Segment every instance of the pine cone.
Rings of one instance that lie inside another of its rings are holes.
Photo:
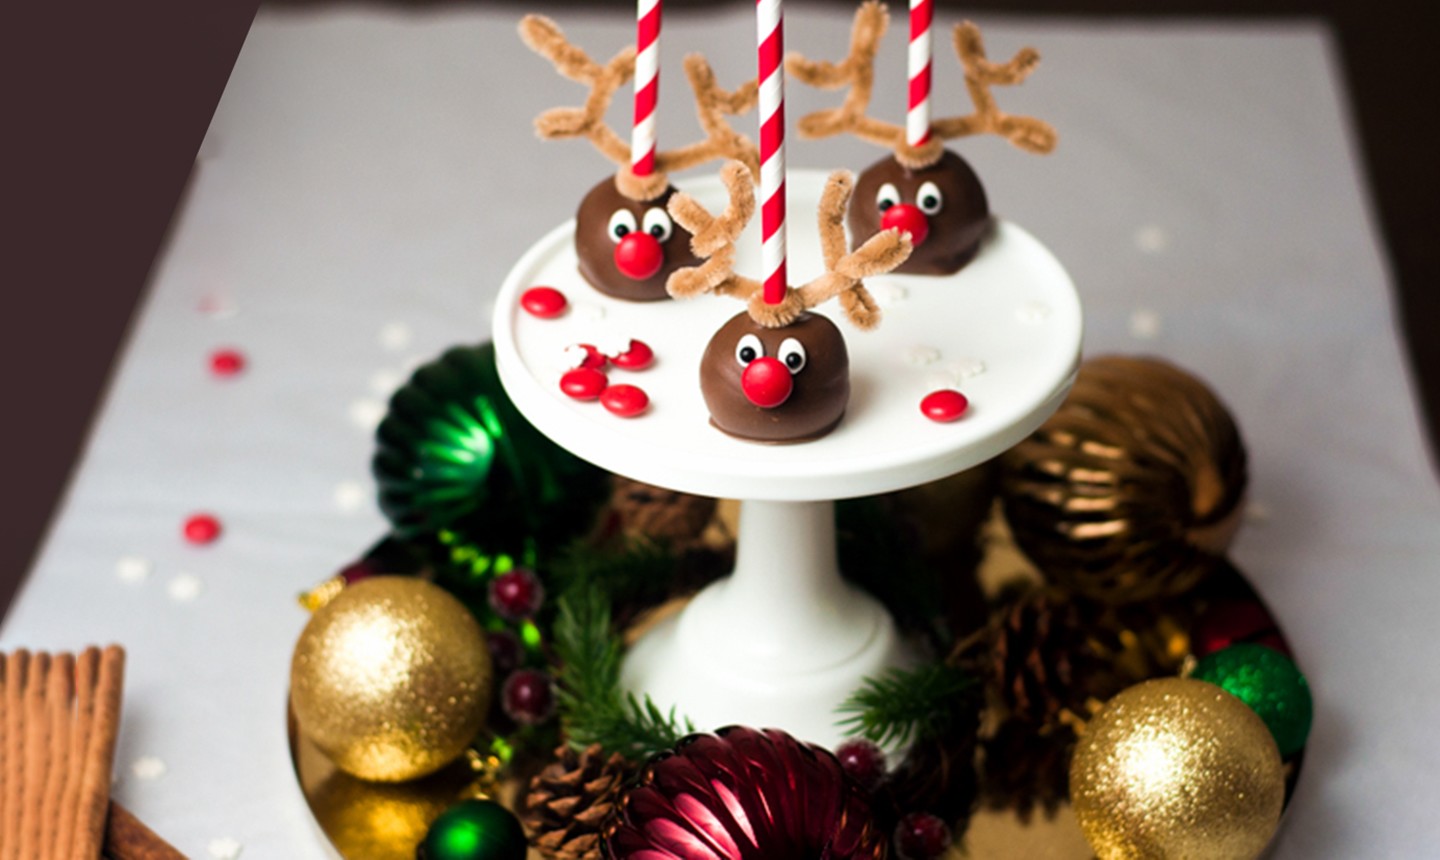
[[[1032,731],[1049,731],[1058,725],[1062,711],[1082,712],[1086,700],[1096,695],[1091,685],[1107,668],[1095,653],[1088,639],[1080,607],[1062,594],[1049,589],[1036,589],[1021,593],[997,609],[985,631],[961,643],[951,661],[973,666],[1005,709],[1005,717],[1031,726]]]
[[[1068,798],[1068,768],[1071,750],[1075,741],[1073,734],[1067,727],[1042,737],[1031,727],[1012,721],[1000,727],[993,737],[981,741],[979,761],[981,804],[989,809],[1012,810],[1026,823],[1037,808],[1050,818]]]
[[[716,499],[676,492],[615,475],[612,478],[611,507],[617,516],[619,529],[626,537],[645,537],[683,548],[697,542],[715,512]]]
[[[525,801],[525,826],[535,849],[550,860],[601,860],[600,841],[602,828],[615,809],[622,785],[634,772],[633,766],[617,753],[606,758],[600,744],[594,744],[580,753],[566,744],[555,751],[556,759],[532,779]]]

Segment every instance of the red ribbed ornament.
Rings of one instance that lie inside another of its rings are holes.
[[[822,860],[878,860],[886,856],[886,838],[876,828],[869,795],[847,776],[835,756],[820,747],[804,743],[780,731],[730,727],[711,734],[695,734],[681,741],[674,751],[650,761],[636,785],[621,797],[617,818],[606,828],[605,856],[618,860],[790,860],[801,857]]]

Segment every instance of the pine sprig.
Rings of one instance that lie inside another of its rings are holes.
[[[880,676],[870,678],[839,707],[840,713],[849,715],[838,722],[850,734],[858,734],[882,746],[905,746],[917,741],[942,735],[955,716],[978,706],[978,688],[975,678],[967,672],[936,662],[911,670],[892,669]]]
[[[674,710],[665,715],[647,695],[642,702],[632,694],[621,694],[619,680],[623,647],[611,624],[610,603],[604,591],[594,583],[573,585],[558,601],[558,612],[553,634],[556,654],[562,664],[557,679],[559,709],[569,742],[580,749],[597,742],[605,749],[636,761],[673,746],[681,737],[695,730],[688,720],[679,726]]]

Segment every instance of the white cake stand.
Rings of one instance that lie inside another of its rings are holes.
[[[685,493],[742,499],[735,573],[705,589],[678,615],[653,629],[628,653],[621,682],[708,730],[732,723],[777,728],[832,748],[842,739],[834,709],[868,677],[911,661],[888,614],[876,601],[841,580],[836,563],[833,500],[907,488],[951,475],[988,460],[1023,439],[1059,406],[1074,380],[1081,344],[1081,311],[1071,280],[1053,256],[1024,230],[1001,220],[973,263],[951,277],[881,276],[867,282],[885,313],[879,330],[862,334],[842,320],[833,304],[821,308],[845,329],[851,360],[852,396],[845,419],[832,434],[811,443],[775,446],[741,442],[712,427],[698,387],[699,358],[711,335],[743,306],[734,299],[708,296],[686,301],[634,304],[611,299],[590,288],[577,273],[571,221],[537,242],[512,269],[500,291],[493,319],[499,377],[518,408],[536,427],[566,449],[610,471]],[[641,373],[609,369],[610,382],[639,385],[652,399],[648,413],[633,419],[616,418],[597,403],[573,401],[558,388],[572,344],[625,344],[632,337],[646,342],[656,353],[655,365]],[[821,254],[813,217],[826,175],[792,170],[789,176],[789,277],[798,285],[822,272]],[[957,388],[971,401],[964,418],[944,425],[924,418],[918,405],[925,394],[940,388]],[[521,310],[520,296],[528,287],[555,286],[569,298],[570,310],[556,319],[538,319]],[[724,208],[725,190],[715,177],[680,184],[715,213]],[[739,243],[738,271],[751,275],[759,270],[758,224]]]

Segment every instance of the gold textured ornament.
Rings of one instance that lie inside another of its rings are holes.
[[[1052,582],[1098,600],[1118,604],[1183,593],[1213,570],[1235,535],[1247,481],[1247,459],[1239,431],[1228,411],[1209,388],[1185,371],[1158,359],[1106,356],[1085,361],[1067,401],[1039,430],[1003,456],[1001,488],[1007,517],[1017,543]]]
[[[1108,702],[1085,727],[1070,768],[1071,799],[1077,819],[1099,860],[1140,860],[1144,858],[1186,858],[1190,860],[1248,860],[1261,854],[1277,827],[1284,800],[1284,776],[1278,749],[1265,724],[1243,702],[1216,686],[1199,681],[1173,678],[1149,681],[1127,689]]]
[[[465,607],[441,587],[412,577],[384,576],[367,578],[346,588],[313,615],[297,643],[291,666],[291,700],[300,731],[344,771],[362,779],[385,782],[407,781],[433,772],[458,757],[482,728],[490,699],[492,668],[483,632]]]

